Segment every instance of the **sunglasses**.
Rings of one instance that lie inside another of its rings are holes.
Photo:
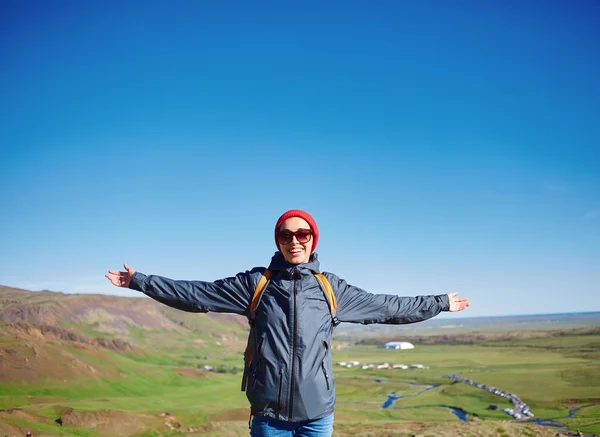
[[[313,231],[309,229],[300,229],[294,232],[287,230],[283,230],[278,232],[278,239],[280,243],[286,245],[292,242],[294,237],[296,237],[297,241],[302,244],[306,243],[310,241],[313,234]]]

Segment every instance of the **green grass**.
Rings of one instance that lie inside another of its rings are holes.
[[[392,351],[364,345],[334,352],[333,362],[355,360],[365,363],[419,363],[428,365],[430,369],[368,371],[355,368],[349,369],[334,365],[337,395],[336,421],[343,425],[366,423],[456,423],[460,421],[445,406],[460,407],[473,417],[486,421],[514,421],[502,411],[487,411],[488,404],[496,404],[500,409],[513,406],[508,400],[467,384],[454,382],[443,375],[454,373],[517,395],[528,404],[535,415],[543,420],[557,418],[572,430],[580,429],[588,433],[600,433],[600,366],[592,350],[590,359],[580,353],[600,343],[600,335],[591,336],[555,337],[497,342],[490,341],[477,345],[423,345],[407,351]],[[78,411],[116,410],[155,417],[158,412],[167,411],[175,415],[185,427],[209,424],[213,415],[225,411],[248,408],[245,396],[239,389],[241,374],[210,374],[205,377],[182,376],[180,368],[196,369],[201,363],[242,368],[242,352],[219,347],[203,348],[192,347],[184,341],[180,346],[146,349],[146,353],[123,354],[104,350],[91,354],[78,349],[70,349],[69,353],[97,369],[99,374],[112,376],[77,378],[68,382],[46,379],[29,382],[17,381],[3,382],[0,388],[0,409],[19,408],[44,420],[43,425],[15,419],[11,423],[49,433],[56,432],[55,420],[60,416],[61,408],[72,408]],[[97,431],[61,428],[62,436],[98,437]],[[392,391],[401,397],[388,409],[380,408]],[[3,348],[18,347],[18,342],[8,337],[0,337]],[[132,334],[139,343],[155,335],[133,330]],[[571,418],[563,418],[575,407],[583,407]],[[428,392],[420,393],[430,385],[438,386]],[[161,435],[149,430],[144,436]],[[374,379],[385,380],[381,385]]]
[[[83,334],[83,336],[94,338],[115,338],[115,334],[107,332],[100,329],[100,323],[96,322],[89,324],[80,323],[64,322],[64,326],[68,328],[72,328],[76,330],[79,334]]]
[[[500,409],[513,406],[508,400],[467,384],[455,383],[443,377],[444,374],[459,373],[463,377],[516,394],[529,405],[537,417],[549,419],[565,417],[571,408],[583,405],[585,399],[598,398],[600,393],[600,368],[595,361],[590,361],[573,354],[573,350],[595,345],[600,339],[597,335],[571,339],[560,337],[502,342],[491,342],[484,345],[462,346],[418,346],[414,350],[402,351],[378,349],[374,347],[362,346],[334,353],[334,361],[346,361],[355,360],[365,363],[418,363],[429,365],[430,369],[418,370],[399,370],[365,371],[356,369],[336,368],[336,385],[338,389],[338,402],[336,411],[357,414],[374,419],[382,419],[386,414],[414,422],[449,420],[446,413],[433,405],[449,405],[457,407],[486,420],[512,420],[502,411],[487,411],[488,404],[497,404]],[[596,406],[581,410],[582,420],[577,413],[572,419],[559,420],[573,429],[583,425],[589,425],[600,407]],[[407,386],[403,383],[440,384],[436,389],[414,397],[414,387]],[[381,406],[392,391],[403,398],[395,401],[389,413],[381,413]],[[370,384],[368,380],[384,379],[388,384]],[[598,431],[598,425],[588,427],[587,432]],[[571,399],[568,406],[564,403],[566,399]],[[421,408],[428,405],[432,408]]]

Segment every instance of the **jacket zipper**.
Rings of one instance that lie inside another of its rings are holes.
[[[277,404],[277,417],[279,417],[281,413],[281,401],[283,382],[283,367],[280,362],[279,381],[278,395]]]
[[[330,386],[329,377],[328,373],[326,369],[325,360],[323,360],[322,363],[322,368],[325,378],[326,382],[327,390],[330,390]]]
[[[292,421],[293,412],[293,408],[295,385],[295,362],[297,342],[297,281],[297,271],[295,267],[293,272],[294,276],[294,285],[293,289],[294,297],[294,324],[293,337],[292,358],[291,385],[290,393],[289,420]]]

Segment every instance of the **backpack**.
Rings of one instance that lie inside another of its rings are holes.
[[[254,331],[254,322],[256,310],[259,304],[267,284],[273,272],[267,268],[257,284],[250,306],[249,322],[250,328],[248,339],[247,346],[244,352],[244,360],[245,364],[242,381],[241,390],[245,392],[249,378],[249,370],[253,361]],[[332,327],[336,327],[339,322],[336,316],[337,307],[337,303],[335,295],[331,286],[324,274],[320,273],[314,273],[315,278],[317,279],[326,299],[332,319]]]

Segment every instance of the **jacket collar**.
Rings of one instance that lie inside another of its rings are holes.
[[[311,271],[314,273],[320,273],[319,269],[320,265],[317,253],[313,253],[310,257],[308,262],[297,265],[291,264],[287,262],[281,252],[277,251],[273,256],[269,265],[268,269],[272,271],[286,271],[291,274],[291,272],[296,266],[300,269],[306,269]]]

